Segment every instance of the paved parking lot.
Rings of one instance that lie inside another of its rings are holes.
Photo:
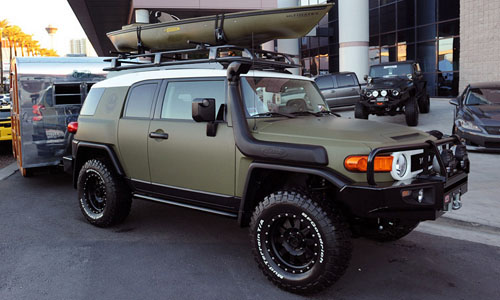
[[[246,229],[239,228],[234,220],[181,208],[136,200],[129,218],[121,226],[105,229],[96,228],[85,221],[78,208],[76,195],[66,174],[47,174],[25,179],[17,173],[0,183],[0,299],[301,299],[302,297],[281,291],[266,280],[252,259]],[[397,243],[381,244],[362,239],[354,240],[354,252],[352,262],[346,274],[335,286],[313,298],[321,299],[495,299],[498,295],[498,279],[500,275],[498,264],[499,248],[415,232]]]

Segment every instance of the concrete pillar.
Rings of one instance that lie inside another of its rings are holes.
[[[294,61],[298,64],[300,63],[299,52],[300,48],[299,47],[299,39],[279,39],[277,43],[278,52],[285,53],[298,56]],[[277,7],[280,8],[289,7],[300,6],[299,0],[277,0]],[[297,68],[293,68],[288,70],[294,74],[300,74],[300,70]]]
[[[368,52],[369,44],[369,5],[367,0],[339,0],[339,71],[354,71],[357,75],[360,81],[363,82],[363,77],[368,74],[369,68]]]

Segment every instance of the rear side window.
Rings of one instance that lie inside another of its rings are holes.
[[[81,115],[94,115],[100,100],[105,89],[103,88],[93,88],[95,89],[91,89],[86,98],[84,101],[84,103],[80,112]]]
[[[162,108],[161,118],[172,119],[179,119],[192,120],[192,101],[196,98],[212,98],[216,99],[216,112],[218,112],[221,104],[225,103],[225,81],[221,80],[219,81],[176,81],[168,83]]]
[[[321,76],[323,77],[318,77],[315,81],[319,88],[322,89],[332,89],[333,87],[333,81],[331,77],[332,76]]]
[[[82,100],[80,85],[80,83],[64,83],[62,84],[54,84],[54,89],[55,105],[68,105],[81,104]]]
[[[143,118],[150,118],[151,108],[158,83],[147,83],[132,87],[129,94],[124,115],[124,117]]]
[[[340,87],[344,87],[357,85],[356,84],[353,74],[342,74],[336,76],[338,85]]]

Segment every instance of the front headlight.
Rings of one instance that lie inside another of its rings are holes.
[[[374,97],[378,97],[379,93],[379,92],[375,90],[375,91],[372,92],[372,96]]]
[[[394,96],[398,96],[399,95],[399,91],[397,90],[392,90],[392,95]]]
[[[405,174],[407,169],[407,160],[405,155],[399,155],[395,163],[395,171],[398,176],[402,178]]]
[[[386,90],[382,90],[380,93],[380,95],[384,97],[387,96],[387,91]]]
[[[372,96],[372,92],[370,91],[366,91],[365,93],[366,97],[371,97]]]
[[[462,119],[458,119],[458,125],[463,128],[471,131],[482,132],[481,128],[472,122],[471,121],[467,121]]]

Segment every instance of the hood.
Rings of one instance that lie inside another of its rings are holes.
[[[339,147],[337,148],[356,146],[371,149],[382,146],[423,142],[431,138],[430,134],[404,126],[386,123],[357,119],[350,119],[331,116],[318,117],[310,116],[300,116],[293,119],[276,119],[278,118],[257,120],[254,127],[253,120],[249,120],[249,128],[256,128],[253,132],[255,138],[265,140],[270,140],[293,143],[322,145],[326,148],[331,147]]]
[[[500,105],[471,105],[469,106],[465,106],[469,113],[470,113],[480,120],[483,124],[488,125],[496,125],[496,126],[500,125]]]
[[[366,85],[366,89],[368,90],[372,90],[377,89],[377,90],[384,89],[400,89],[402,90],[409,86],[413,84],[412,81],[408,80],[408,78],[404,77],[390,77],[384,78],[380,77],[382,78],[372,78],[372,82]]]

